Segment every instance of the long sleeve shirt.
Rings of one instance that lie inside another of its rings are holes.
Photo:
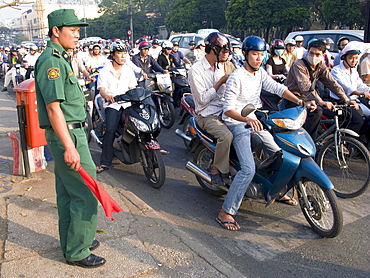
[[[273,80],[267,73],[265,69],[261,68],[254,73],[248,72],[244,66],[237,69],[231,74],[226,83],[225,100],[223,111],[226,112],[230,110],[234,110],[240,113],[246,104],[253,104],[257,108],[262,108],[262,103],[260,97],[262,89],[277,95],[282,96],[287,87]],[[223,119],[227,125],[233,125],[240,124],[240,122],[229,117],[223,114]],[[256,119],[255,113],[248,115],[248,117]]]
[[[369,87],[365,84],[364,84],[357,71],[356,68],[348,69],[346,69],[343,63],[343,61],[341,61],[339,65],[334,67],[331,72],[331,73],[334,78],[342,87],[345,93],[349,98],[353,91],[365,92],[369,92]],[[338,97],[332,92],[330,92],[330,96],[333,98],[338,99]]]
[[[209,115],[213,115],[217,116],[221,114],[223,110],[225,86],[223,83],[217,91],[213,87],[220,79],[225,74],[223,65],[219,63],[214,70],[204,56],[200,61],[194,64],[189,71],[188,78],[195,105],[196,112],[204,117]]]
[[[314,100],[318,101],[322,101],[322,100],[319,94],[316,90],[310,91],[311,86],[310,73],[303,60],[304,58],[298,60],[294,62],[290,70],[285,83],[289,90],[299,97],[304,99],[304,101]],[[336,81],[333,77],[323,61],[321,61],[313,70],[313,77],[317,79],[323,83],[323,85],[333,92],[343,101],[348,100],[342,88]]]

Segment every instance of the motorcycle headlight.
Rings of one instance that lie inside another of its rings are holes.
[[[144,132],[148,132],[149,130],[149,126],[145,123],[142,121],[132,117],[130,117],[131,122],[132,122],[139,131]]]
[[[306,120],[307,114],[307,112],[305,108],[295,120],[285,118],[283,119],[272,119],[272,122],[279,127],[291,130],[296,130],[302,127]]]

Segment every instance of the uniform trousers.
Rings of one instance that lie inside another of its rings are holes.
[[[95,196],[88,187],[78,172],[70,168],[64,161],[64,147],[56,133],[51,129],[46,129],[46,139],[55,164],[54,169],[56,184],[57,203],[59,219],[59,232],[61,248],[66,257],[66,261],[79,261],[89,256],[90,252],[89,248],[94,240],[97,224],[97,210],[98,202]],[[69,130],[71,137],[80,156],[80,162],[83,168],[94,178],[96,178],[96,169],[89,150],[85,130],[82,128]]]

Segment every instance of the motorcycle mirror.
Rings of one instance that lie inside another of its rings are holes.
[[[248,115],[256,110],[256,109],[253,104],[248,104],[242,109],[241,114],[244,117],[248,116]]]

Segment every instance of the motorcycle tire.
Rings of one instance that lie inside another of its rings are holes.
[[[173,103],[168,101],[163,101],[161,104],[161,108],[159,111],[159,117],[162,128],[163,127],[167,129],[171,128],[174,124],[175,120],[175,109]]]
[[[193,138],[194,136],[190,131],[190,118],[192,118],[188,115],[185,119],[183,125],[182,131],[188,136]],[[190,142],[188,140],[184,139],[183,138],[184,144],[185,146],[188,151],[190,150]]]
[[[145,158],[142,158],[142,164],[145,175],[148,181],[151,186],[158,189],[164,185],[166,173],[165,172],[165,167],[162,156],[160,152],[160,150],[156,149],[157,150],[151,149],[145,149],[144,152]]]
[[[23,78],[23,76],[21,75],[18,76],[18,75],[15,77],[16,85],[18,85],[24,81]]]
[[[338,157],[336,156],[335,139],[333,138],[327,141],[320,149],[315,160],[320,167],[330,179],[334,185],[334,191],[337,196],[343,198],[352,198],[361,195],[368,188],[370,181],[370,153],[363,143],[355,138],[347,136],[341,136]]]
[[[305,179],[301,181],[309,203],[313,210],[307,208],[303,198],[303,192],[298,188],[299,201],[301,209],[306,219],[315,232],[321,236],[327,238],[333,238],[339,235],[343,227],[343,217],[342,212],[339,206],[337,198],[333,190],[320,187],[318,184],[308,179]]]
[[[213,164],[214,160],[214,154],[203,145],[201,145],[196,149],[194,157],[194,163],[203,170],[210,175],[211,171],[211,165]],[[226,192],[216,186],[197,176],[196,177],[196,178],[199,183],[204,190],[209,193],[216,196],[224,195]]]
[[[86,111],[85,126],[85,130],[87,138],[88,143],[90,143],[92,138],[91,131],[93,129],[93,125],[91,117],[89,111]]]

